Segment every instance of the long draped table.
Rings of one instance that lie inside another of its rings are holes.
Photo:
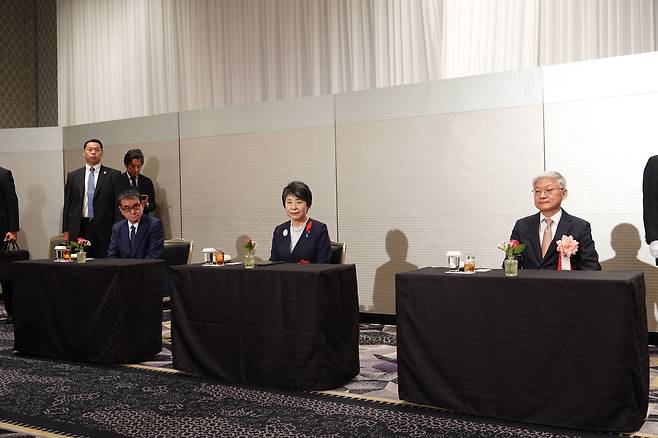
[[[172,296],[172,349],[174,368],[197,374],[217,377],[230,382],[289,389],[325,389],[339,387],[359,373],[358,343],[358,301],[355,265],[278,264],[245,269],[242,265],[213,267],[198,265],[172,266],[172,276],[175,287]]]
[[[164,262],[157,260],[98,259],[79,264],[74,262],[62,263],[45,260],[27,261],[13,263],[15,304],[15,350],[21,353],[70,360],[95,362],[124,363],[145,361],[162,350],[162,304],[161,291],[163,286]]]
[[[401,399],[478,415],[573,428],[612,431],[639,430],[645,419],[648,405],[649,367],[644,277],[641,272],[521,271],[518,277],[508,278],[499,270],[468,275],[445,273],[446,268],[426,268],[396,275],[399,393]]]

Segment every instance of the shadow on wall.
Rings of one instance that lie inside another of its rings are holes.
[[[611,233],[611,244],[616,256],[601,263],[603,271],[639,271],[644,272],[647,295],[647,312],[649,328],[650,331],[655,331],[656,321],[658,321],[658,304],[655,297],[658,295],[658,268],[651,264],[646,263],[638,259],[637,255],[642,245],[641,237],[638,230],[634,225],[626,223],[621,223],[614,227]]]
[[[145,173],[153,182],[157,206],[154,212],[155,216],[162,220],[163,224],[165,239],[169,239],[176,237],[180,237],[177,231],[175,236],[172,233],[170,217],[170,212],[171,206],[168,202],[167,196],[165,191],[159,187],[157,180],[160,168],[160,163],[157,157],[152,156],[148,158],[144,167],[148,169],[148,174]]]
[[[31,223],[29,233],[24,232],[19,234],[19,244],[21,248],[31,248],[30,254],[32,259],[47,257],[49,248],[50,238],[46,231],[43,219],[43,211],[47,202],[46,190],[40,185],[32,184],[28,186],[27,196],[28,200],[26,207],[21,212],[20,222],[25,223],[25,218],[30,218]]]
[[[232,258],[232,261],[244,261],[247,251],[243,246],[251,237],[247,235],[242,235],[237,238],[235,245],[235,253],[231,254]],[[262,262],[264,259],[258,255],[259,245],[256,248],[256,254],[254,258],[255,262]],[[266,255],[266,260],[270,258]]]
[[[377,268],[373,288],[373,305],[375,313],[395,313],[395,273],[407,272],[418,269],[417,266],[406,261],[408,252],[408,240],[405,234],[397,229],[387,231],[385,243],[389,261]]]

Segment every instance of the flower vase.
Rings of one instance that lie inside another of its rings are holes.
[[[244,262],[244,266],[246,269],[250,269],[254,268],[255,264],[255,256],[252,251],[247,251],[247,254],[245,255]]]
[[[77,262],[80,263],[86,263],[86,253],[85,251],[81,251],[77,253]]]
[[[504,264],[505,274],[507,276],[514,277],[518,275],[518,262],[519,261],[514,258],[508,258],[504,260]]]

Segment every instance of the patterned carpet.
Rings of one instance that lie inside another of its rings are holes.
[[[41,433],[10,435],[18,423],[37,425],[42,429],[86,436],[198,436],[321,436],[518,437],[597,436],[596,434],[530,426],[494,420],[461,416],[438,410],[407,406],[398,400],[395,326],[362,325],[360,337],[361,373],[349,384],[333,391],[310,393],[273,391],[229,385],[206,379],[151,370],[171,371],[171,355],[169,348],[170,321],[164,321],[163,326],[164,349],[156,358],[139,366],[148,370],[123,367],[104,367],[16,356],[12,353],[13,339],[12,326],[0,323],[0,364],[0,419],[13,418],[13,424],[3,426],[0,420],[0,438],[46,436]],[[634,436],[651,436],[658,419],[654,413],[658,391],[653,385],[658,375],[658,350],[652,351],[652,386],[650,415],[642,431]],[[345,397],[328,396],[323,394],[341,394]]]

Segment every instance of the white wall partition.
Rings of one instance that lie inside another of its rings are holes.
[[[281,195],[283,187],[292,180],[300,180],[308,183],[313,193],[313,203],[309,215],[327,224],[331,238],[337,239],[336,204],[334,116],[333,96],[233,107],[216,110],[181,113],[181,161],[183,212],[183,236],[198,242],[194,260],[201,260],[200,247],[220,247],[233,257],[242,258],[245,252],[242,246],[248,236],[260,244],[255,253],[259,259],[269,259],[273,228],[287,219],[282,206]]]
[[[445,251],[458,250],[475,255],[480,266],[500,266],[502,254],[495,246],[509,237],[514,219],[533,211],[530,189],[532,176],[543,170],[542,111],[540,101],[541,79],[538,68],[521,72],[452,80],[337,96],[337,168],[339,228],[341,239],[348,243],[350,263],[357,263],[361,309],[379,313],[394,313],[394,273],[431,265],[445,266]]]
[[[544,68],[546,167],[563,171],[568,183],[569,195],[563,206],[566,210],[591,222],[593,235],[604,270],[635,270],[644,272],[647,288],[647,306],[649,331],[656,331],[658,320],[658,269],[644,242],[642,195],[642,180],[643,170],[648,158],[658,153],[658,127],[655,122],[655,110],[658,106],[658,85],[655,79],[658,74],[658,53],[648,54],[553,66]]]
[[[60,232],[63,195],[62,128],[26,128],[0,130],[0,166],[10,169],[13,175],[19,201],[20,229],[18,240],[20,246],[29,250],[33,259],[44,258],[48,256],[50,238]]]
[[[142,172],[154,181],[157,206],[156,215],[163,219],[165,231],[165,238],[181,237],[180,180],[178,113],[75,126],[64,128],[64,171],[69,172],[83,166],[84,162],[82,148],[85,141],[92,138],[99,138],[104,144],[103,164],[125,172],[123,158],[127,150],[133,148],[140,148],[145,156],[145,163]]]

